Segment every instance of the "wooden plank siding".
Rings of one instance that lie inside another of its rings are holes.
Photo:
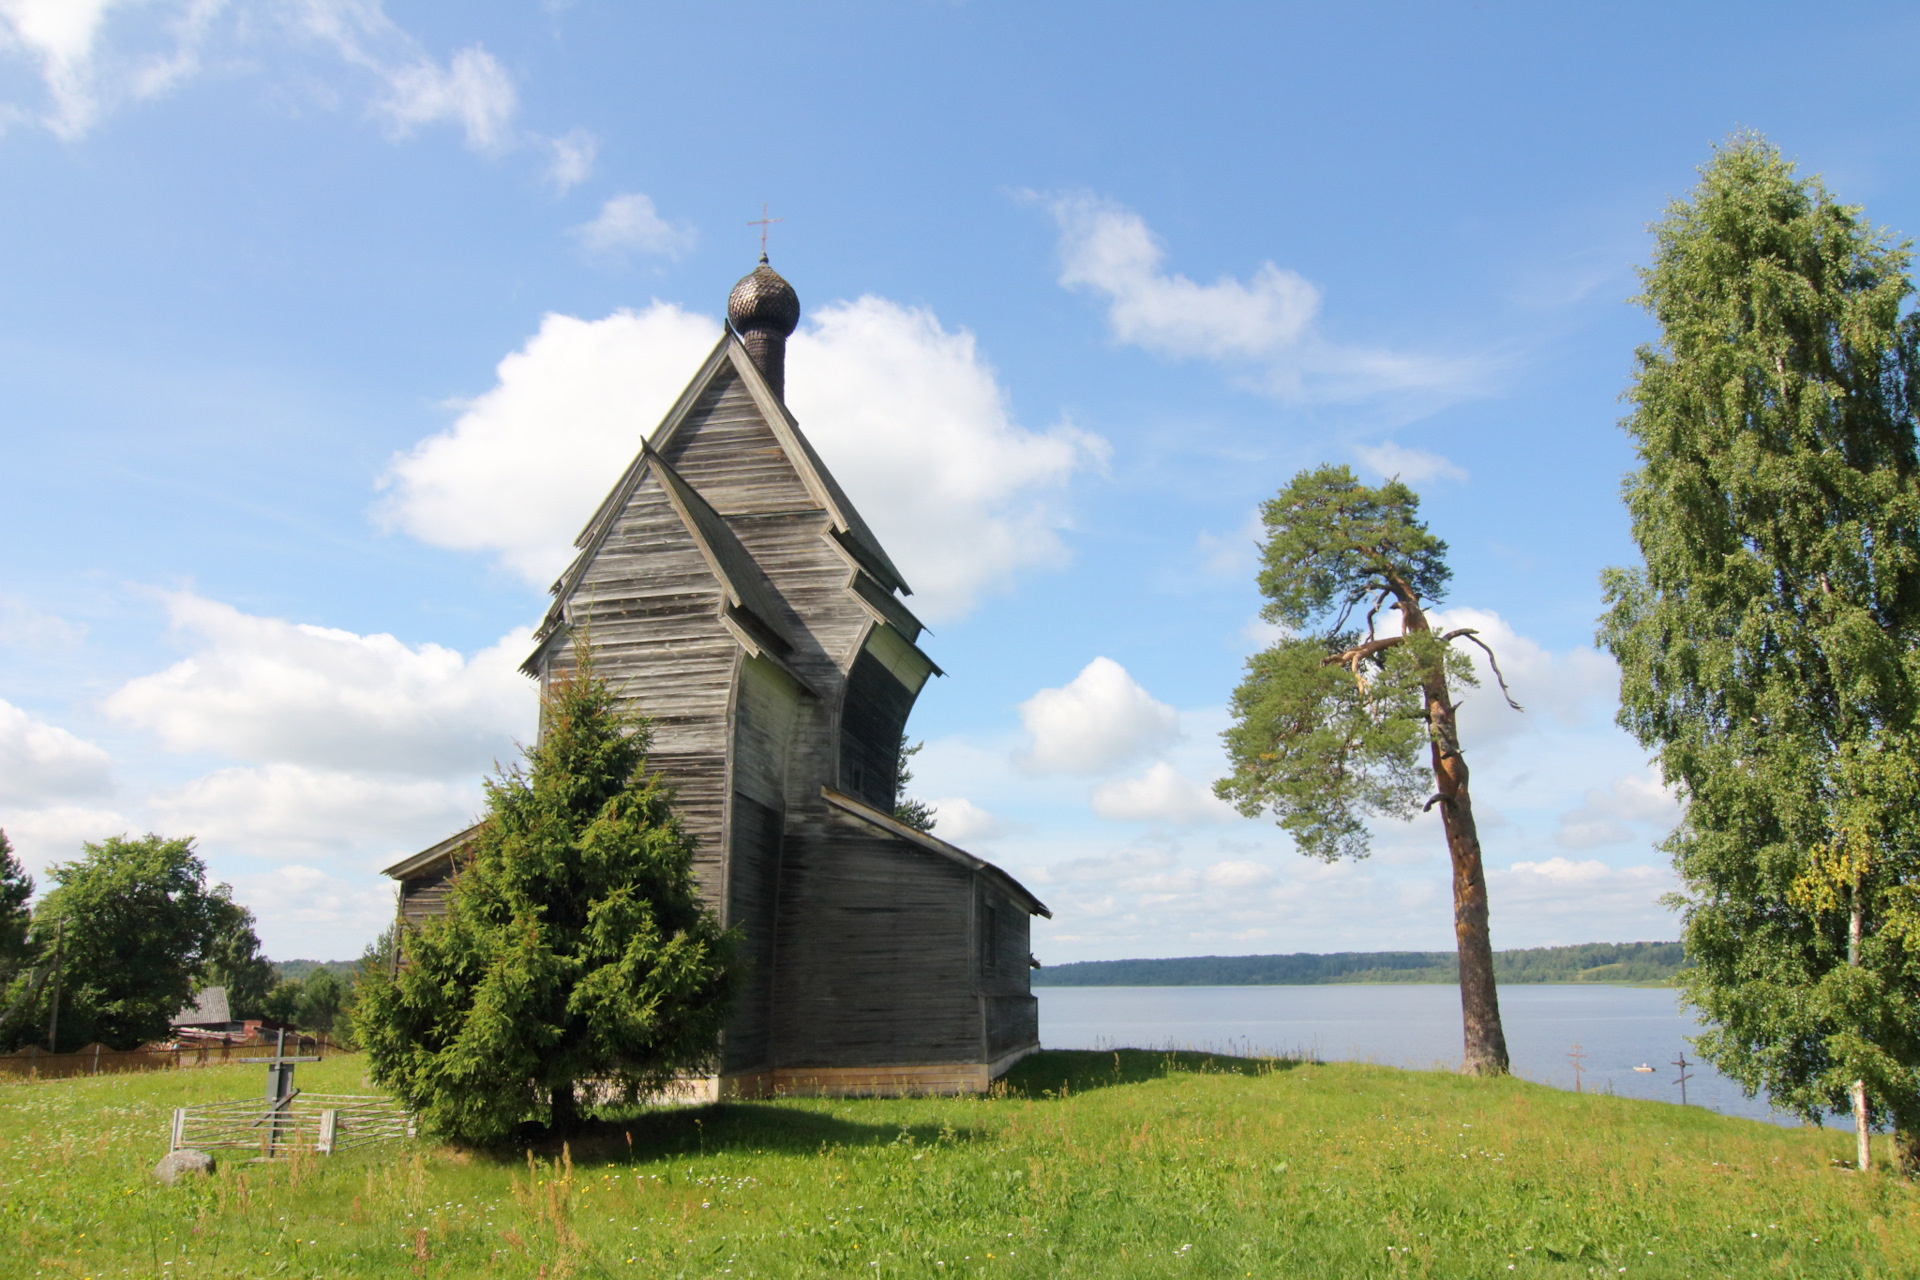
[[[835,812],[796,831],[790,823],[783,857],[776,978],[777,1066],[784,1069],[938,1063],[978,1063],[986,1060],[970,960],[971,874],[964,868]]]
[[[575,645],[590,643],[595,667],[627,709],[653,722],[648,764],[674,791],[676,808],[697,843],[696,871],[705,901],[742,937],[738,997],[724,1038],[719,1092],[942,1092],[977,1089],[1037,1041],[1037,1010],[1028,984],[1029,909],[1045,910],[999,869],[891,823],[896,746],[923,683],[938,668],[915,645],[922,627],[891,589],[899,574],[732,337],[724,339],[590,521],[527,669],[546,684],[576,664]],[[389,870],[404,874],[402,918],[412,924],[439,909],[449,862],[419,855]],[[739,628],[734,599],[764,626]]]

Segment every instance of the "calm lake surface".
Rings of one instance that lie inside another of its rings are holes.
[[[1459,991],[1451,986],[1341,984],[1308,986],[1158,987],[1036,987],[1042,1043],[1048,1048],[1190,1048],[1215,1051],[1311,1054],[1323,1060],[1367,1061],[1402,1067],[1457,1069],[1462,1054]],[[1581,1047],[1581,1088],[1639,1099],[1680,1102],[1675,1060],[1684,1048],[1690,1065],[1696,1057],[1684,1040],[1699,1030],[1671,989],[1585,985],[1505,985],[1498,994],[1514,1072],[1527,1079],[1567,1089],[1574,1087],[1573,1049]],[[1773,1112],[1764,1099],[1747,1099],[1738,1086],[1704,1066],[1691,1066],[1686,1101],[1724,1113],[1795,1126],[1797,1119]],[[1641,1063],[1657,1068],[1652,1074],[1633,1071]]]

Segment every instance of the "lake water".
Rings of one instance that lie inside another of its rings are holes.
[[[1036,987],[1042,1044],[1050,1048],[1191,1048],[1216,1051],[1309,1054],[1323,1060],[1367,1061],[1402,1067],[1457,1069],[1462,1056],[1459,990],[1451,986],[1338,984],[1305,986],[1159,987]],[[1513,1071],[1523,1078],[1563,1088],[1574,1088],[1573,1049],[1582,1050],[1581,1088],[1625,1097],[1680,1103],[1675,1060],[1685,1048],[1692,1078],[1687,1082],[1687,1102],[1727,1114],[1797,1125],[1797,1119],[1772,1111],[1765,1099],[1747,1099],[1738,1086],[1695,1060],[1684,1038],[1700,1030],[1671,989],[1582,985],[1505,985],[1498,993]],[[1657,1068],[1650,1074],[1632,1070],[1641,1063]]]

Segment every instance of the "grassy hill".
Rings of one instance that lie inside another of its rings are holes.
[[[1331,983],[1457,983],[1459,962],[1453,952],[1371,952],[1150,959],[1080,962],[1042,968],[1033,974],[1034,986],[1174,986],[1313,985]],[[1634,942],[1500,951],[1495,955],[1496,979],[1504,983],[1595,982],[1603,983],[1649,983],[1670,981],[1684,964],[1683,946],[1676,942]]]
[[[1851,1150],[1851,1135],[1779,1127],[1683,1108],[1440,1073],[1134,1051],[1042,1054],[1021,1064],[995,1097],[883,1100],[795,1099],[656,1112],[615,1120],[567,1148],[476,1153],[418,1144],[268,1166],[229,1160],[210,1181],[161,1189],[147,1173],[164,1148],[169,1108],[191,1100],[256,1095],[259,1069],[236,1067],[0,1086],[0,1221],[8,1275],[294,1277],[896,1277],[1112,1278],[1749,1276],[1908,1277],[1920,1274],[1920,1194],[1907,1182],[1835,1168]],[[341,1057],[298,1069],[305,1089],[361,1093],[362,1060]]]

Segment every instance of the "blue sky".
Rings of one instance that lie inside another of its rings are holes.
[[[1252,578],[1253,510],[1299,468],[1328,460],[1412,480],[1455,557],[1451,601],[1497,641],[1525,715],[1473,698],[1465,716],[1491,875],[1496,946],[1674,936],[1657,840],[1674,812],[1638,749],[1612,726],[1613,671],[1590,647],[1600,567],[1632,556],[1615,491],[1630,454],[1614,422],[1645,317],[1627,303],[1652,221],[1733,128],[1756,128],[1887,227],[1920,228],[1911,79],[1920,20],[1904,5],[1660,5],[1304,6],[385,4],[375,0],[0,0],[0,629],[0,824],[35,868],[121,830],[188,833],[257,913],[272,955],[352,956],[388,915],[380,866],[465,822],[486,769],[531,728],[532,690],[513,671],[565,546],[714,337],[727,288],[753,264],[761,202],[772,203],[771,254],[808,309],[789,363],[792,408],[915,584],[944,678],[920,702],[915,791],[940,805],[943,833],[1021,874],[1056,911],[1035,937],[1041,959],[1450,945],[1446,863],[1437,829],[1385,823],[1368,862],[1327,868],[1300,858],[1276,827],[1228,816],[1207,798],[1227,696],[1262,635]]]

